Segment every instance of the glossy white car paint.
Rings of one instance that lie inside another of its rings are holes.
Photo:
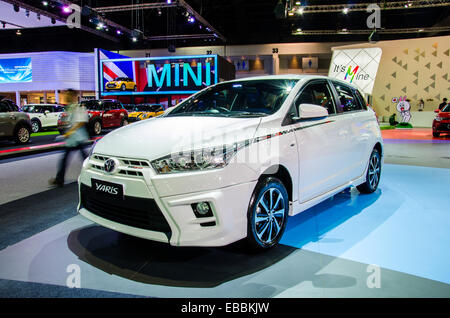
[[[58,120],[59,116],[62,112],[63,111],[59,111],[55,108],[60,108],[63,106],[52,104],[28,104],[27,107],[31,106],[35,106],[44,107],[49,109],[49,111],[37,112],[39,113],[33,112],[27,112],[27,113],[32,121],[34,120],[38,120],[41,128],[56,127],[57,125]]]
[[[288,172],[292,181],[291,202],[289,215],[297,214],[350,186],[356,186],[365,182],[370,156],[376,144],[382,149],[382,138],[374,112],[370,109],[328,116],[282,125],[296,98],[306,84],[315,79],[328,80],[325,76],[284,75],[242,79],[233,82],[263,79],[294,79],[299,80],[278,111],[269,116],[253,118],[193,117],[161,117],[147,120],[115,130],[104,137],[97,143],[91,156],[85,160],[78,183],[91,187],[91,178],[123,185],[125,196],[154,199],[171,228],[171,239],[161,233],[132,227],[102,218],[79,205],[79,212],[92,221],[117,231],[143,238],[170,243],[176,246],[223,246],[247,237],[247,213],[251,196],[260,177],[281,166]],[[166,174],[158,174],[151,165],[143,168],[123,164],[123,160],[141,160],[147,163],[175,152],[228,144],[238,141],[251,140],[271,134],[273,138],[260,140],[239,151],[228,165],[219,169]],[[106,173],[97,167],[104,166],[104,161],[95,159],[97,155],[106,158],[116,158],[120,164],[117,170],[126,169],[142,172],[142,176],[132,176]],[[200,219],[195,216],[191,204],[204,201],[211,203],[214,217]],[[215,221],[216,226],[202,227],[199,223]],[[249,154],[259,153],[257,160],[249,160]],[[310,113],[306,104],[304,116]],[[314,116],[313,106],[310,114]]]

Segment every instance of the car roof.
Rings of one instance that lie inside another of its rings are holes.
[[[32,103],[24,105],[24,107],[27,106],[52,106],[57,107],[55,106],[62,107],[63,107],[63,105],[57,104],[41,104]]]
[[[242,82],[254,80],[302,80],[323,79],[330,80],[344,84],[356,88],[354,85],[345,81],[327,76],[322,75],[290,74],[284,74],[280,75],[268,75],[248,77],[237,79],[230,81],[231,82]]]

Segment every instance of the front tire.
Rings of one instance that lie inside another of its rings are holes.
[[[369,161],[369,165],[367,171],[366,178],[365,182],[357,186],[357,188],[360,193],[369,194],[375,192],[378,187],[380,179],[381,171],[381,157],[379,152],[377,149],[373,149]]]
[[[253,250],[259,251],[268,249],[278,244],[284,232],[286,226],[289,209],[289,199],[287,191],[284,185],[279,179],[272,177],[259,181],[252,195],[249,206],[247,215],[248,223],[246,242],[249,247]]]
[[[31,131],[32,133],[36,133],[40,131],[41,129],[41,125],[39,121],[40,120],[32,120],[31,123]]]
[[[125,126],[129,124],[128,119],[126,118],[124,118],[121,123],[121,126]]]
[[[97,121],[94,121],[92,128],[92,132],[94,136],[97,136],[101,134],[102,130],[102,125],[100,121],[99,120],[95,120]]]

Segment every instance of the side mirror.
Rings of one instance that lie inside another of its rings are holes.
[[[46,115],[50,113],[50,111],[49,110],[45,110],[44,113]]]
[[[320,119],[326,117],[329,115],[327,109],[324,107],[312,104],[305,104],[307,103],[299,105],[299,109],[300,119]]]
[[[438,113],[440,112],[440,109],[437,109],[433,112]]]

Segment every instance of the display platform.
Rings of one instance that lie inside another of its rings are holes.
[[[345,191],[315,207],[289,219],[285,234],[279,246],[264,253],[248,255],[239,244],[220,248],[179,248],[127,236],[93,224],[75,212],[76,198],[76,183],[62,189],[53,189],[39,194],[41,200],[37,201],[33,197],[2,204],[4,221],[9,222],[13,212],[19,209],[29,217],[42,212],[35,229],[28,229],[14,235],[6,233],[0,252],[0,292],[2,297],[20,296],[47,297],[66,295],[94,295],[98,297],[127,296],[173,297],[450,297],[450,255],[447,250],[450,245],[450,216],[444,208],[450,184],[450,173],[448,169],[385,164],[379,189],[371,195],[361,195],[355,190]],[[74,265],[80,269],[80,290],[65,287]],[[372,284],[373,272],[379,267],[379,286]],[[57,211],[52,219],[45,219],[46,210]],[[45,200],[51,196],[58,200]],[[45,223],[54,225],[46,228]]]

